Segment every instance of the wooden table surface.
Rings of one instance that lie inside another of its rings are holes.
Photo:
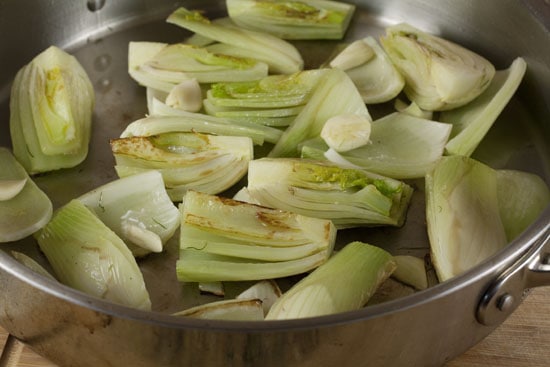
[[[550,367],[550,287],[541,287],[533,290],[518,309],[492,334],[461,356],[447,364],[446,367]],[[57,367],[52,363],[36,354],[26,346],[21,346],[21,352],[18,363],[1,365],[0,367]],[[0,345],[4,345],[8,334],[0,327]]]

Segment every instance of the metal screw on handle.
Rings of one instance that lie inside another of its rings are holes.
[[[10,334],[7,339],[1,354],[0,359],[0,367],[16,367],[18,366],[21,355],[24,348],[24,344],[18,341],[15,337]]]

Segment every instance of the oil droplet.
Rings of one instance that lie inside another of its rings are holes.
[[[98,92],[102,93],[103,94],[107,93],[112,87],[112,80],[109,78],[105,77],[98,80],[97,84],[96,84]]]
[[[111,63],[111,56],[107,54],[103,54],[105,55],[98,56],[94,61],[94,66],[95,70],[102,72],[102,71],[106,71],[109,67]]]
[[[87,9],[93,12],[100,11],[98,10],[102,9],[105,4],[106,0],[88,0],[87,3]]]

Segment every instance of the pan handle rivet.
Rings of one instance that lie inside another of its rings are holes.
[[[514,297],[507,293],[501,296],[500,296],[496,304],[497,308],[501,311],[506,312],[512,309],[512,307],[514,303]]]

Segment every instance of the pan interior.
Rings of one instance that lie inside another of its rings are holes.
[[[74,198],[92,189],[117,178],[114,168],[114,159],[110,150],[109,139],[118,137],[124,128],[131,122],[146,115],[145,89],[130,78],[127,72],[127,50],[129,41],[152,41],[172,43],[179,42],[189,35],[186,31],[165,23],[164,15],[143,21],[131,18],[103,28],[83,41],[67,42],[72,52],[87,71],[94,85],[96,93],[96,104],[90,152],[85,162],[75,168],[39,175],[34,178],[36,182],[49,196],[57,208]],[[527,106],[520,98],[516,97],[510,103],[473,156],[495,168],[510,168],[533,172],[545,177],[549,166],[545,140]],[[178,233],[176,233],[163,254],[154,254],[139,260],[152,300],[154,312],[170,313],[202,303],[220,299],[215,296],[201,294],[195,284],[182,284],[177,281],[175,271],[175,262],[178,255]],[[412,255],[425,258],[430,251],[426,232],[423,184],[422,180],[409,181],[415,190],[405,226],[401,228],[368,228],[339,231],[337,247],[354,240],[359,240],[383,247],[395,255]],[[347,40],[354,40],[370,35],[376,37],[383,33],[385,27],[397,20],[383,16],[376,16],[359,7],[347,35]],[[339,41],[303,41],[294,42],[304,57],[306,68],[317,68],[335,51]],[[21,241],[3,246],[3,250],[15,250],[28,254],[47,267],[47,263],[32,237]],[[1,125],[0,146],[10,146],[9,129],[9,95],[4,93],[0,95],[0,119],[5,122]],[[376,298],[372,302],[380,302],[412,293],[411,289],[396,287]],[[393,103],[369,106],[369,111],[375,119],[393,110]],[[232,297],[251,283],[226,283],[226,297]],[[281,280],[280,285],[284,290],[300,277]],[[206,14],[213,18],[224,14],[218,9]],[[9,90],[8,84],[0,86],[0,90]],[[231,195],[238,187],[224,194]]]

